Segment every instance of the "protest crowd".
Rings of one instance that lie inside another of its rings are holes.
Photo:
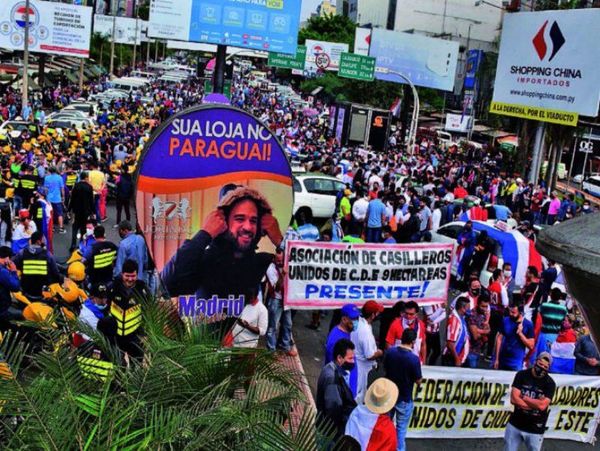
[[[298,208],[283,240],[396,244],[437,242],[446,225],[453,225],[456,252],[449,302],[421,307],[416,301],[400,302],[387,310],[378,302],[365,299],[361,308],[349,303],[329,316],[322,310],[314,311],[308,329],[328,331],[323,369],[318,381],[316,404],[321,417],[331,420],[340,436],[350,435],[365,447],[365,440],[380,443],[379,449],[405,449],[404,442],[413,407],[413,385],[420,383],[422,364],[518,372],[513,386],[532,384],[549,400],[555,387],[549,373],[600,375],[600,358],[574,302],[567,296],[560,269],[554,262],[533,257],[534,246],[518,246],[519,252],[508,259],[497,242],[507,235],[534,243],[538,229],[595,211],[589,201],[549,190],[543,183],[532,184],[508,172],[500,149],[451,146],[443,149],[431,136],[419,135],[415,149],[405,149],[399,129],[390,136],[386,152],[340,146],[328,128],[327,105],[316,99],[307,111],[298,109],[286,96],[251,83],[253,75],[243,73],[235,79],[231,103],[262,120],[285,145],[294,170],[301,174],[319,174],[337,179],[341,188],[334,193],[335,209],[329,218],[315,218],[309,208]],[[0,134],[1,166],[0,203],[0,319],[2,331],[10,328],[13,320],[37,318],[43,308],[41,301],[49,285],[57,286],[53,295],[82,306],[73,310],[85,324],[111,337],[128,358],[142,359],[139,333],[141,326],[139,296],[152,296],[159,284],[144,240],[137,229],[130,210],[134,195],[133,174],[144,145],[161,122],[184,108],[202,103],[202,85],[195,79],[175,84],[156,81],[113,100],[97,95],[111,89],[108,77],[78,87],[67,84],[35,92],[23,108],[18,90],[0,87],[0,115],[3,120],[21,120],[30,124],[17,133]],[[292,336],[293,312],[284,305],[284,252],[279,250],[266,274],[262,304],[244,307],[237,345],[258,347],[258,336],[266,336],[267,349],[297,355]],[[530,425],[532,417],[544,424],[549,404],[539,405],[534,398],[516,399],[506,443],[539,439],[544,427]],[[52,113],[83,101],[95,105],[94,125],[58,129],[48,117]],[[56,238],[69,233],[71,258],[59,262],[53,255]],[[41,310],[17,308],[10,293],[18,292]],[[113,243],[107,237],[110,226],[118,230],[122,241]],[[77,287],[77,300],[70,299],[67,284]],[[116,217],[109,217],[109,202],[116,203]],[[83,330],[76,340],[84,344],[88,337]],[[395,411],[395,423],[387,415]]]

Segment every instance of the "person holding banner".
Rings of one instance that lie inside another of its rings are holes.
[[[518,371],[512,384],[510,401],[514,408],[506,428],[504,438],[504,451],[518,451],[522,442],[528,451],[537,451],[542,450],[543,438],[549,413],[549,407],[556,388],[556,382],[547,374],[553,359],[549,353],[543,352],[537,358],[533,367],[525,370]]]

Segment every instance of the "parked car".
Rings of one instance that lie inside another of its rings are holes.
[[[591,176],[584,180],[582,185],[583,191],[596,197],[600,197],[600,178],[599,174],[594,176]]]
[[[492,252],[485,263],[479,279],[483,286],[487,287],[492,273],[495,269],[501,269],[505,262],[511,263],[515,285],[515,293],[525,284],[525,273],[528,266],[536,266],[540,271],[543,259],[529,240],[517,230],[502,230],[494,226],[491,222],[473,221],[473,229],[477,236],[483,230],[488,231],[488,237],[492,245]],[[432,242],[453,244],[455,257],[452,263],[451,274],[456,276],[460,256],[456,257],[456,253],[459,249],[457,238],[465,223],[464,221],[455,221],[440,227],[436,232],[432,232]]]
[[[330,218],[333,214],[335,210],[336,198],[337,193],[346,186],[343,182],[333,177],[323,175],[307,173],[309,174],[298,174],[293,176],[293,186],[295,198],[293,210],[294,214],[301,208],[305,207],[309,209],[313,217],[318,218]]]
[[[10,136],[12,138],[18,138],[23,131],[27,130],[32,136],[37,137],[40,132],[40,128],[38,124],[26,121],[11,120],[3,122],[0,128],[0,135]]]
[[[81,102],[73,102],[61,110],[61,112],[66,112],[75,110],[82,112],[88,116],[86,117],[92,118],[97,115],[97,106],[95,103]]]

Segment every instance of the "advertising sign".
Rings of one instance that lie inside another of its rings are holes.
[[[283,149],[273,133],[259,121],[247,113],[224,104],[191,108],[175,115],[162,125],[146,145],[138,168],[136,202],[138,221],[165,289],[178,303],[181,316],[201,318],[224,314],[238,314],[246,301],[256,293],[267,268],[274,259],[275,246],[279,246],[292,214],[293,199],[291,169]]]
[[[483,51],[481,50],[473,49],[468,51],[464,82],[464,89],[475,89],[477,76],[478,71],[483,59]]]
[[[309,76],[318,72],[326,70],[331,71],[338,71],[342,53],[348,52],[349,48],[348,44],[319,41],[307,39],[305,43],[307,49],[306,58],[305,71]]]
[[[446,116],[445,130],[450,131],[461,132],[465,132],[469,129],[469,125],[471,117],[469,116],[457,114],[452,114],[448,113]]]
[[[142,40],[147,38],[143,35],[144,24],[142,20],[125,17],[117,17],[105,15],[100,15],[96,14],[94,17],[94,31],[110,38],[113,36],[113,24],[115,28],[114,35],[115,43],[121,44],[140,45]]]
[[[31,0],[29,7],[29,51],[87,58],[89,54],[92,12],[91,7]],[[23,50],[24,46],[24,35],[27,18],[26,2],[22,0],[1,0],[0,5],[0,48]]]
[[[267,0],[255,1],[225,0],[216,1],[192,0],[161,0],[150,3],[150,15],[149,36],[157,38],[231,45],[239,47],[292,54],[296,54],[297,38],[299,27],[301,2],[294,0]]]
[[[306,54],[307,50],[305,45],[298,45],[297,50],[295,55],[280,53],[270,52],[268,58],[268,65],[273,67],[277,67],[287,69],[303,70],[304,68],[306,58]]]
[[[402,79],[392,72],[399,72],[408,77],[414,85],[449,91],[453,91],[457,66],[459,47],[458,42],[432,38],[420,35],[392,31],[380,29],[373,29],[369,55],[377,58],[377,65],[375,75],[377,79],[399,83],[403,83]]]
[[[286,250],[286,268],[285,305],[295,309],[324,309],[339,308],[348,303],[361,304],[369,300],[375,300],[390,307],[399,301],[413,300],[422,305],[446,303],[453,247],[451,244],[400,244],[396,245],[333,243],[289,241]]]
[[[504,20],[491,112],[543,121],[572,125],[577,124],[577,114],[596,117],[600,98],[600,47],[598,43],[600,39],[600,9],[572,9],[568,10],[519,13],[505,15]]]
[[[515,372],[493,370],[424,366],[422,372],[424,381],[414,389],[414,409],[409,426],[407,438],[477,439],[500,438],[504,436],[506,426],[513,410],[510,399]],[[544,439],[559,439],[593,443],[600,413],[600,378],[585,376],[550,374],[556,384],[556,389],[551,401]]]
[[[342,77],[365,81],[372,81],[374,78],[374,71],[376,62],[375,58],[361,55],[356,55],[349,53],[342,53],[340,59],[339,76]]]
[[[354,54],[367,56],[369,55],[369,51],[371,39],[371,33],[373,31],[369,28],[363,28],[357,27],[355,33]]]

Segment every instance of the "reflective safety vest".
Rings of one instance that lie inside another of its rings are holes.
[[[41,220],[42,218],[43,220],[43,209],[42,207],[38,207],[36,213],[36,218]]]
[[[74,186],[77,180],[77,174],[68,174],[66,178],[66,186],[71,188],[72,187]]]
[[[113,375],[114,365],[110,362],[108,362],[94,358],[79,356],[77,356],[77,362],[82,373],[86,378],[98,380],[103,382]]]
[[[35,188],[35,183],[33,180],[25,179],[21,179],[20,182],[22,188],[25,189],[30,190],[34,190]]]
[[[110,312],[117,322],[117,334],[120,336],[126,336],[135,332],[141,326],[142,318],[141,305],[136,305],[125,310],[122,309],[113,302],[111,306]]]
[[[105,268],[111,266],[116,258],[117,252],[114,250],[108,252],[96,254],[93,258],[94,258],[93,269],[100,269]]]
[[[23,269],[22,274],[25,276],[34,276],[38,275],[47,276],[48,274],[48,262],[46,258],[42,259],[23,259]]]

